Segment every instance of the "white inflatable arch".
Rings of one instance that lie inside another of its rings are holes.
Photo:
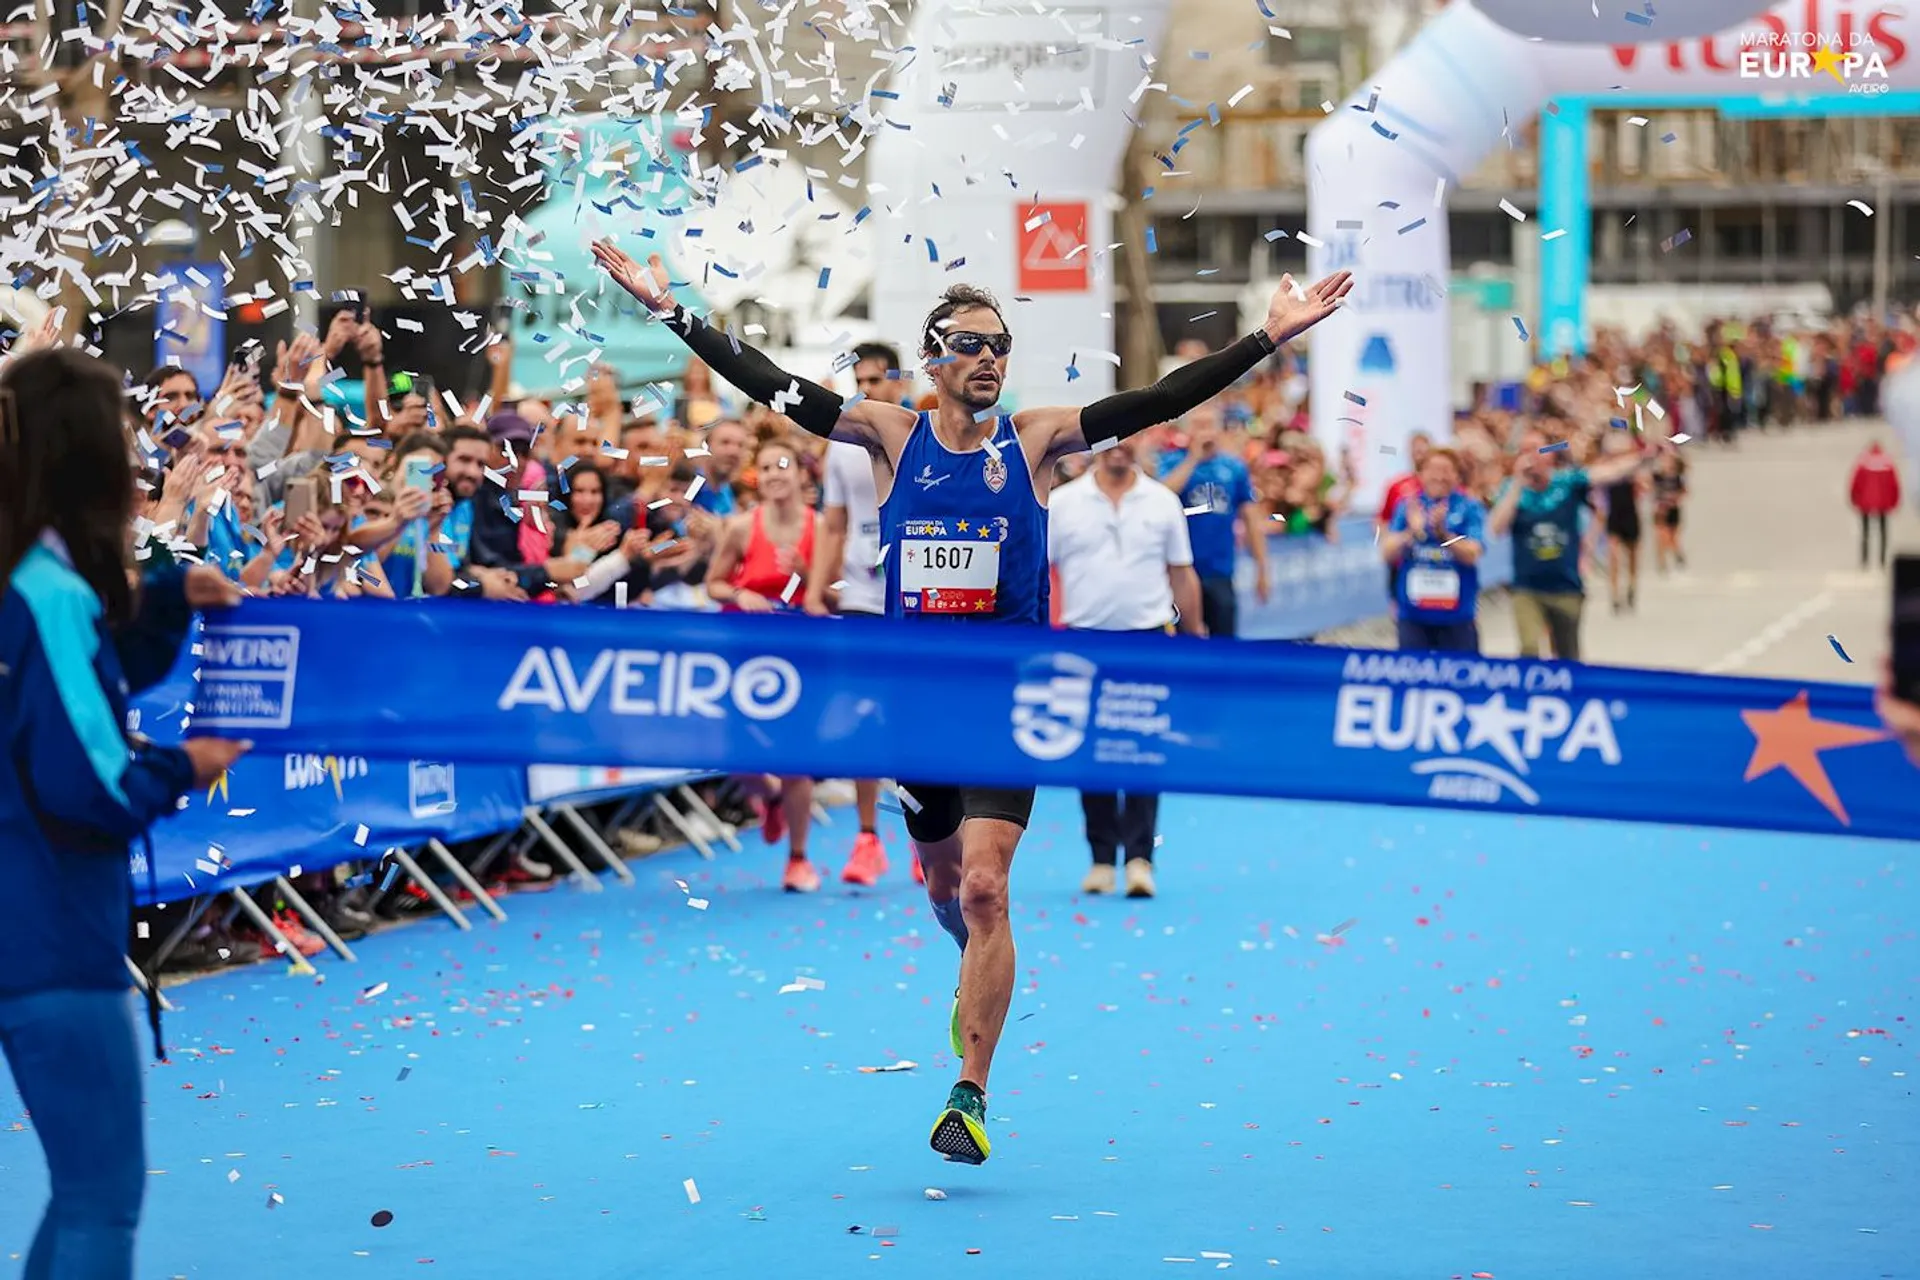
[[[1310,351],[1314,435],[1334,454],[1348,452],[1358,473],[1360,509],[1378,501],[1385,484],[1405,467],[1407,437],[1417,431],[1448,439],[1453,415],[1446,292],[1450,269],[1445,198],[1513,131],[1531,121],[1553,97],[1618,97],[1623,108],[1643,99],[1879,94],[1920,84],[1920,33],[1899,9],[1816,0],[1790,0],[1716,35],[1698,38],[1676,24],[1671,42],[1631,43],[1663,38],[1666,9],[1686,10],[1677,0],[1661,0],[1644,24],[1622,18],[1622,0],[1602,0],[1587,43],[1544,43],[1516,33],[1464,0],[1456,0],[1368,85],[1336,110],[1309,137],[1309,261],[1313,275],[1348,267],[1358,276],[1350,310],[1316,329]],[[1542,34],[1579,35],[1589,6],[1570,0],[1481,0],[1486,8],[1525,31],[1528,13],[1552,27]],[[1549,228],[1530,221],[1521,233],[1557,237],[1542,244],[1542,272],[1586,271],[1587,228]],[[1739,0],[1710,0],[1695,7],[1712,16],[1753,10]]]

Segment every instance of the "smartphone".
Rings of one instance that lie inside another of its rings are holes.
[[[405,470],[404,483],[405,487],[431,492],[436,488],[436,465],[431,459],[415,457],[408,460]]]
[[[1920,704],[1920,555],[1903,554],[1896,557],[1893,565],[1892,646],[1893,687],[1897,697],[1910,703]]]
[[[306,516],[315,512],[319,505],[319,478],[309,476],[290,482],[287,489],[285,504],[284,528],[290,529]]]

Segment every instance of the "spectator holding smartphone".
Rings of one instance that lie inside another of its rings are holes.
[[[171,569],[137,578],[129,565],[127,536],[135,490],[121,418],[122,387],[115,369],[69,347],[19,357],[0,378],[0,625],[0,729],[12,745],[11,767],[0,771],[0,830],[4,831],[9,884],[0,902],[0,1044],[48,1160],[52,1199],[27,1255],[28,1277],[130,1277],[146,1170],[141,1068],[124,959],[132,912],[128,848],[191,787],[209,785],[245,750],[247,744],[206,738],[167,748],[129,741],[124,729],[129,692],[158,683],[172,668],[195,608],[237,603],[238,591],[213,568]],[[156,1052],[161,1054],[157,996],[148,1005]]]

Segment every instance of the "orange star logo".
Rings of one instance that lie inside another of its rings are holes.
[[[1755,747],[1743,780],[1750,782],[1778,768],[1783,768],[1844,825],[1851,825],[1848,815],[1820,759],[1821,751],[1884,741],[1886,732],[1847,723],[1814,719],[1810,712],[1808,691],[1804,691],[1775,711],[1748,710],[1740,714],[1755,738]]]

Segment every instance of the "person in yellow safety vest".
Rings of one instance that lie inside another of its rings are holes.
[[[1708,354],[1706,364],[1709,385],[1714,393],[1713,422],[1709,433],[1726,443],[1733,443],[1740,416],[1744,409],[1744,394],[1739,360],[1721,326],[1717,322],[1709,326],[1707,337]]]

